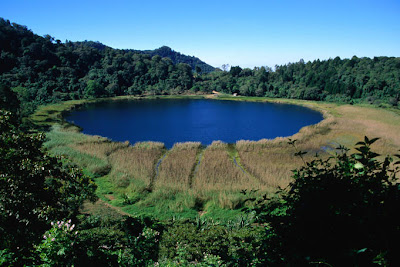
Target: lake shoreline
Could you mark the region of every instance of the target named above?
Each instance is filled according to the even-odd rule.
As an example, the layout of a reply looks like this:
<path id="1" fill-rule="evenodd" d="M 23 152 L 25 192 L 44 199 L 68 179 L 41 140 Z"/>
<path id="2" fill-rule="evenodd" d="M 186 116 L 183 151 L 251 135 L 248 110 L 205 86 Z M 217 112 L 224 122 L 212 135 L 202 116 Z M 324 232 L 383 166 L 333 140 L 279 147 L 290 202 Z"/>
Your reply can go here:
<path id="1" fill-rule="evenodd" d="M 115 141 L 123 142 L 127 140 L 132 144 L 145 141 L 162 142 L 169 150 L 175 143 L 192 142 L 201 142 L 203 146 L 208 146 L 214 141 L 219 140 L 225 143 L 233 144 L 240 140 L 248 140 L 257 141 L 265 139 L 272 140 L 278 137 L 290 137 L 297 133 L 301 128 L 317 124 L 323 120 L 323 114 L 305 106 L 281 103 L 274 103 L 270 101 L 232 101 L 228 98 L 221 99 L 197 98 L 167 98 L 120 99 L 113 101 L 106 101 L 89 103 L 64 114 L 64 120 L 83 128 L 82 132 L 86 134 L 103 136 Z"/>
<path id="2" fill-rule="evenodd" d="M 273 194 L 278 186 L 285 187 L 291 180 L 292 170 L 301 166 L 302 162 L 292 155 L 296 152 L 288 144 L 289 138 L 297 140 L 298 149 L 307 152 L 305 160 L 312 160 L 316 153 L 325 158 L 334 155 L 339 144 L 350 148 L 365 136 L 382 138 L 374 144 L 377 152 L 383 155 L 396 153 L 400 146 L 400 138 L 396 135 L 400 128 L 400 117 L 398 111 L 357 105 L 344 105 L 332 103 L 283 99 L 276 99 L 240 97 L 219 97 L 218 100 L 256 101 L 303 105 L 323 113 L 324 119 L 317 124 L 304 127 L 297 133 L 290 137 L 249 141 L 242 140 L 232 144 L 216 143 L 207 147 L 190 146 L 167 150 L 154 143 L 131 144 L 120 142 L 112 142 L 106 138 L 82 134 L 79 128 L 65 121 L 62 117 L 65 113 L 82 105 L 99 101 L 113 101 L 143 98 L 131 97 L 112 98 L 83 101 L 71 101 L 43 107 L 35 113 L 36 124 L 47 130 L 48 141 L 45 145 L 53 155 L 64 155 L 94 178 L 99 187 L 97 193 L 101 200 L 120 209 L 124 212 L 137 215 L 147 215 L 163 219 L 175 217 L 192 218 L 199 216 L 222 220 L 231 220 L 241 214 L 243 196 L 241 190 L 258 190 L 255 196 L 265 193 Z M 188 96 L 152 96 L 148 98 L 187 98 Z M 195 100 L 205 96 L 193 96 Z M 155 169 L 160 159 L 159 169 Z M 144 159 L 139 162 L 135 159 Z"/>
<path id="3" fill-rule="evenodd" d="M 324 123 L 324 121 L 332 116 L 327 109 L 324 109 L 320 104 L 325 102 L 302 100 L 287 99 L 258 97 L 248 97 L 224 95 L 220 96 L 216 96 L 214 93 L 210 95 L 166 95 L 144 96 L 122 96 L 102 98 L 93 99 L 73 100 L 66 101 L 59 103 L 40 106 L 28 119 L 38 129 L 47 131 L 53 124 L 59 124 L 66 128 L 74 127 L 82 131 L 81 127 L 71 122 L 65 121 L 65 116 L 69 113 L 75 110 L 90 104 L 113 101 L 124 101 L 150 99 L 212 99 L 222 101 L 235 101 L 256 102 L 260 102 L 280 104 L 285 104 L 302 106 L 318 112 L 322 114 L 323 118 L 319 123 L 312 125 L 304 126 L 303 128 L 312 126 Z M 293 135 L 284 137 L 282 137 L 287 139 L 292 137 L 298 133 Z M 248 141 L 262 141 L 260 140 L 245 140 Z M 271 141 L 276 138 L 271 139 L 266 139 Z M 275 137 L 280 139 L 281 137 Z"/>

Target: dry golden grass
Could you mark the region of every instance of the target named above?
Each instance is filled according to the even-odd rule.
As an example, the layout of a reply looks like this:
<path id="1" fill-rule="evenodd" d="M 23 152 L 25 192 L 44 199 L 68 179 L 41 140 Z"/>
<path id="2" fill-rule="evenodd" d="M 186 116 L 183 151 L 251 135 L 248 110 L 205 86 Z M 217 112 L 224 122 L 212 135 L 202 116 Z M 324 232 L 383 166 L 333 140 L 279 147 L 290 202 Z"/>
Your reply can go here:
<path id="1" fill-rule="evenodd" d="M 325 119 L 318 124 L 304 127 L 296 134 L 289 138 L 293 140 L 297 140 L 296 144 L 296 148 L 288 144 L 289 137 L 284 138 L 280 137 L 271 140 L 265 139 L 258 141 L 251 141 L 241 140 L 236 143 L 236 147 L 242 164 L 246 170 L 259 180 L 262 185 L 262 189 L 267 191 L 279 187 L 286 187 L 292 180 L 292 170 L 301 167 L 303 163 L 302 159 L 293 155 L 298 151 L 304 151 L 308 153 L 302 157 L 306 161 L 311 161 L 317 152 L 320 157 L 324 158 L 328 157 L 330 152 L 334 151 L 336 145 L 329 141 L 329 137 L 337 126 L 337 119 L 331 114 L 335 111 L 330 110 L 334 105 L 324 107 L 323 112 Z"/>
<path id="2" fill-rule="evenodd" d="M 109 140 L 103 140 L 105 139 L 101 137 L 97 137 L 100 139 L 94 141 L 77 143 L 70 145 L 70 147 L 83 153 L 89 154 L 97 157 L 103 159 L 107 159 L 108 156 L 112 153 L 119 149 L 125 148 L 129 146 L 128 142 L 123 143 L 113 142 Z"/>
<path id="3" fill-rule="evenodd" d="M 206 190 L 239 190 L 253 188 L 258 188 L 260 184 L 249 175 L 242 172 L 238 166 L 236 166 L 229 156 L 227 150 L 227 145 L 219 141 L 214 141 L 204 152 L 199 168 L 193 180 L 193 189 L 197 191 Z"/>
<path id="4" fill-rule="evenodd" d="M 392 111 L 388 110 L 347 105 L 345 106 L 340 106 L 337 110 L 340 115 L 337 119 L 337 124 L 333 132 L 335 134 L 332 139 L 337 142 L 345 142 L 343 136 L 351 136 L 358 141 L 365 136 L 371 137 L 380 137 L 381 139 L 374 144 L 373 149 L 384 155 L 396 153 L 400 147 L 400 116 Z"/>
<path id="5" fill-rule="evenodd" d="M 396 113 L 390 110 L 379 109 L 371 107 L 366 107 L 347 105 L 341 105 L 299 101 L 301 104 L 306 103 L 307 106 L 323 111 L 325 119 L 318 124 L 309 126 L 303 128 L 296 134 L 290 137 L 297 140 L 297 150 L 305 151 L 309 153 L 304 156 L 306 161 L 310 161 L 317 152 L 323 158 L 336 153 L 335 147 L 342 145 L 353 148 L 355 143 L 361 140 L 366 136 L 371 138 L 376 137 L 381 137 L 372 147 L 373 150 L 383 155 L 393 155 L 400 147 L 400 116 Z M 301 167 L 303 163 L 300 158 L 293 156 L 296 151 L 292 146 L 288 145 L 289 138 L 279 138 L 271 140 L 249 141 L 239 141 L 235 144 L 240 156 L 241 163 L 250 173 L 261 181 L 264 189 L 278 186 L 285 187 L 291 180 L 292 173 L 291 170 Z M 352 149 L 351 153 L 356 151 Z"/>
<path id="6" fill-rule="evenodd" d="M 292 137 L 298 140 L 305 145 L 314 149 L 330 147 L 335 148 L 340 144 L 352 149 L 356 142 L 363 140 L 365 135 L 370 138 L 377 137 L 381 138 L 372 147 L 373 150 L 383 155 L 391 155 L 397 152 L 400 148 L 400 118 L 399 114 L 391 110 L 374 108 L 375 107 L 346 105 L 322 104 L 314 103 L 314 105 L 329 111 L 331 115 L 319 124 L 314 126 L 304 127 L 300 132 Z M 350 152 L 356 152 L 353 148 Z"/>
<path id="7" fill-rule="evenodd" d="M 300 132 L 293 136 L 294 139 L 300 139 L 308 142 L 314 146 L 327 144 L 333 146 L 339 144 L 352 148 L 356 142 L 362 140 L 364 136 L 373 137 L 378 137 L 381 139 L 373 145 L 373 149 L 383 154 L 392 154 L 400 149 L 400 135 L 398 134 L 400 129 L 400 111 L 396 109 L 388 109 L 378 108 L 366 105 L 362 106 L 358 105 L 342 105 L 298 100 L 294 101 L 290 100 L 280 100 L 280 102 L 298 104 L 312 108 L 321 111 L 326 117 L 324 121 L 314 126 L 304 127 Z M 321 124 L 327 126 L 328 130 L 320 134 L 317 129 Z"/>
<path id="8" fill-rule="evenodd" d="M 291 180 L 292 171 L 291 170 L 301 165 L 303 161 L 299 158 L 294 156 L 295 150 L 292 146 L 289 146 L 287 140 L 283 139 L 276 139 L 274 140 L 261 140 L 257 142 L 240 140 L 236 143 L 236 147 L 239 153 L 241 163 L 248 172 L 258 179 L 262 186 L 262 190 L 274 189 L 278 187 L 286 187 Z M 308 158 L 310 156 L 304 156 Z"/>
<path id="9" fill-rule="evenodd" d="M 132 147 L 126 147 L 119 149 L 115 152 L 110 154 L 109 157 L 110 162 L 114 168 L 121 172 L 125 173 L 135 179 L 138 179 L 142 181 L 151 186 L 155 175 L 155 166 L 158 161 L 165 151 L 164 144 L 155 142 L 140 142 L 142 143 L 137 143 Z"/>
<path id="10" fill-rule="evenodd" d="M 185 143 L 176 143 L 173 147 L 168 153 L 166 157 L 162 162 L 159 167 L 159 174 L 156 178 L 155 183 L 155 189 L 168 187 L 183 190 L 188 190 L 191 186 L 191 181 L 195 166 L 197 162 L 197 156 L 201 146 L 201 142 L 187 142 Z"/>

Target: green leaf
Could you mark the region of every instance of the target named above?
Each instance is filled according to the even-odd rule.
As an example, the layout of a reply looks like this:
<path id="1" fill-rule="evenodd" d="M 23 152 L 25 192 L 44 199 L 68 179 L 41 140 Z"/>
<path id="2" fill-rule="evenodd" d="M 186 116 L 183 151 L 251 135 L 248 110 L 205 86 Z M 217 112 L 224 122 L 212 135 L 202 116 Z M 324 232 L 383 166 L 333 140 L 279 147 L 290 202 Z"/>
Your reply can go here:
<path id="1" fill-rule="evenodd" d="M 357 254 L 366 252 L 367 250 L 367 248 L 364 248 L 359 250 L 358 249 Z"/>
<path id="2" fill-rule="evenodd" d="M 362 163 L 358 162 L 354 165 L 355 170 L 356 169 L 360 169 L 364 168 L 364 165 Z"/>
<path id="3" fill-rule="evenodd" d="M 57 255 L 65 255 L 65 247 L 64 247 L 60 249 L 57 253 Z"/>
<path id="4" fill-rule="evenodd" d="M 359 159 L 358 160 L 363 158 L 362 155 L 363 154 L 354 154 L 355 159 Z"/>
<path id="5" fill-rule="evenodd" d="M 371 158 L 376 158 L 374 157 L 380 156 L 380 154 L 373 152 L 371 152 L 370 155 Z"/>
<path id="6" fill-rule="evenodd" d="M 361 147 L 357 148 L 356 149 L 356 150 L 364 154 L 368 151 L 368 148 L 364 146 Z"/>
<path id="7" fill-rule="evenodd" d="M 369 141 L 370 146 L 372 144 L 381 138 L 374 138 L 370 140 Z"/>

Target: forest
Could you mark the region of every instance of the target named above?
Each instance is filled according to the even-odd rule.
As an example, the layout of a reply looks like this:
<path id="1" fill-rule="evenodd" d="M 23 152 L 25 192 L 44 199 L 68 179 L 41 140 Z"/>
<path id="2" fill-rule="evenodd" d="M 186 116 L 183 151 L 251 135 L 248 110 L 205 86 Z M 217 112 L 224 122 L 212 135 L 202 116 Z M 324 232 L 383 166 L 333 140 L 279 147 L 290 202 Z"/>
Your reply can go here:
<path id="1" fill-rule="evenodd" d="M 223 69 L 215 69 L 194 57 L 185 56 L 166 47 L 150 51 L 122 50 L 114 49 L 96 42 L 62 42 L 49 35 L 42 37 L 31 32 L 28 28 L 1 18 L 0 23 L 0 83 L 12 88 L 17 94 L 22 103 L 22 114 L 31 114 L 36 106 L 47 103 L 75 99 L 94 98 L 127 95 L 150 95 L 194 93 L 208 93 L 215 91 L 232 94 L 236 93 L 243 96 L 258 96 L 341 102 L 361 101 L 379 105 L 385 103 L 397 107 L 400 95 L 400 58 L 386 57 L 341 59 L 337 57 L 333 59 L 308 62 L 301 61 L 280 66 L 270 67 L 258 67 L 251 69 L 234 66 L 229 69 L 226 64 Z"/>
<path id="2" fill-rule="evenodd" d="M 389 266 L 399 266 L 400 261 L 395 248 L 400 236 L 399 218 L 400 188 L 398 178 L 400 155 L 387 156 L 378 154 L 374 149 L 381 139 L 365 137 L 354 144 L 352 150 L 340 145 L 334 148 L 335 154 L 329 157 L 312 157 L 302 150 L 302 142 L 289 139 L 283 152 L 293 151 L 300 165 L 293 170 L 289 186 L 277 189 L 274 194 L 256 195 L 250 190 L 241 190 L 245 204 L 240 206 L 242 215 L 233 220 L 222 222 L 200 216 L 195 219 L 171 218 L 167 220 L 118 212 L 111 206 L 105 205 L 96 193 L 97 181 L 90 171 L 74 164 L 65 157 L 52 154 L 44 144 L 49 136 L 24 123 L 24 118 L 36 111 L 38 106 L 64 101 L 130 95 L 139 96 L 193 94 L 206 94 L 214 91 L 245 96 L 298 99 L 354 104 L 360 103 L 397 109 L 400 87 L 400 58 L 387 57 L 316 60 L 312 62 L 301 61 L 280 66 L 248 69 L 237 66 L 216 69 L 193 57 L 187 57 L 166 47 L 150 51 L 124 50 L 113 49 L 97 42 L 62 42 L 48 35 L 42 37 L 35 34 L 26 27 L 0 18 L 0 266 L 77 266 L 84 265 L 109 266 Z M 253 160 L 261 153 L 254 144 L 243 142 L 239 151 L 244 161 L 246 155 Z M 103 153 L 118 146 L 134 155 L 136 147 L 127 147 L 130 144 L 103 142 L 99 139 L 91 143 L 98 146 L 105 145 Z M 218 144 L 207 149 L 208 154 L 223 152 L 234 147 Z M 67 128 L 67 133 L 74 137 L 78 134 Z M 179 161 L 183 161 L 177 148 L 176 155 Z M 325 135 L 327 127 L 323 126 L 319 130 Z M 198 148 L 195 143 L 192 148 L 194 156 Z M 280 142 L 273 149 L 282 150 Z M 354 128 L 354 122 L 350 121 L 346 123 Z M 193 206 L 200 205 L 195 198 Z M 134 201 L 127 197 L 125 201 Z"/>

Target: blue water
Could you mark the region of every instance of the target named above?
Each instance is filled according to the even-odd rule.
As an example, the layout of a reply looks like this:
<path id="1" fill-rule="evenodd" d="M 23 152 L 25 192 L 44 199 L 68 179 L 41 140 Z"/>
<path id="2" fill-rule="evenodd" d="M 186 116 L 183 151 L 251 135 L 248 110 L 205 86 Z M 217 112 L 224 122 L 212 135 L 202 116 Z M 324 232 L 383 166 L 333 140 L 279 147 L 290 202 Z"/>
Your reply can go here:
<path id="1" fill-rule="evenodd" d="M 86 105 L 86 107 L 72 112 L 66 116 L 67 120 L 83 128 L 83 133 L 103 136 L 115 141 L 129 141 L 133 144 L 139 141 L 159 141 L 164 143 L 167 148 L 171 148 L 175 142 L 198 141 L 205 145 L 209 144 L 214 140 L 220 140 L 227 143 L 233 143 L 239 140 L 259 140 L 265 138 L 271 139 L 277 137 L 289 136 L 296 133 L 304 126 L 315 124 L 324 119 L 320 113 L 301 106 L 282 104 L 230 101 L 182 99 L 164 99 L 148 100 L 113 101 Z"/>

